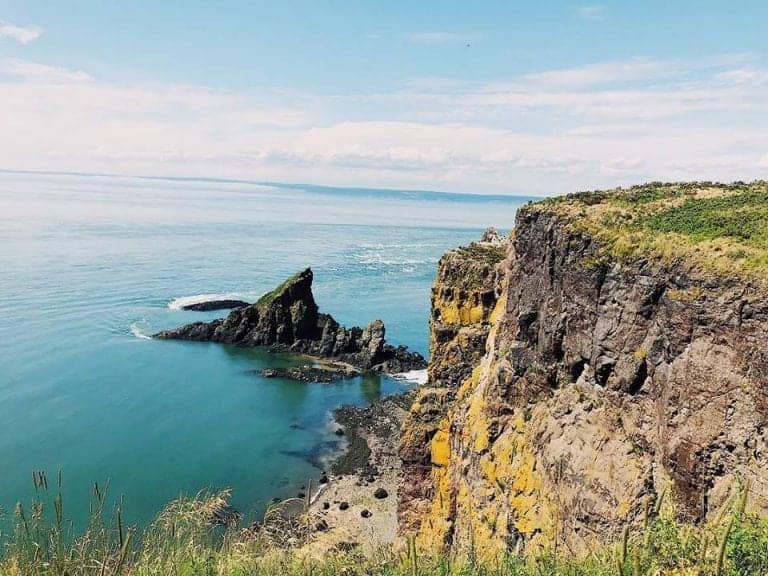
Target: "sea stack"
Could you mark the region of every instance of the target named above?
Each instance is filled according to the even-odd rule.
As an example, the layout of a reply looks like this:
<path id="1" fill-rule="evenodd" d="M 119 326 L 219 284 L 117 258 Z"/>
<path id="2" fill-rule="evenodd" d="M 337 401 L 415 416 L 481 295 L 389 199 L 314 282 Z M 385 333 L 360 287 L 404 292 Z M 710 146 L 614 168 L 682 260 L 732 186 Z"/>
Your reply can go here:
<path id="1" fill-rule="evenodd" d="M 309 267 L 289 278 L 272 291 L 264 295 L 254 304 L 234 309 L 226 318 L 194 323 L 176 329 L 159 332 L 153 338 L 216 342 L 250 347 L 263 346 L 274 350 L 306 355 L 346 365 L 361 373 L 372 372 L 395 373 L 424 368 L 427 362 L 421 355 L 402 346 L 393 346 L 385 342 L 385 326 L 381 320 L 375 320 L 364 328 L 356 327 L 347 328 L 341 325 L 329 314 L 320 313 L 312 292 L 313 272 Z"/>

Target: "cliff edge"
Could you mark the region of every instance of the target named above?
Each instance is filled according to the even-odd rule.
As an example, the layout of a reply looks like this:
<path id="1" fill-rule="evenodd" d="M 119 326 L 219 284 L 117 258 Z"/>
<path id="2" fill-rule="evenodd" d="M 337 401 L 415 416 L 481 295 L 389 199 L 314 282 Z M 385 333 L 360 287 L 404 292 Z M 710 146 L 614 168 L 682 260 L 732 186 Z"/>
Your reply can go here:
<path id="1" fill-rule="evenodd" d="M 654 184 L 607 192 L 579 194 L 529 205 L 519 211 L 511 238 L 495 238 L 447 253 L 441 260 L 432 295 L 429 381 L 418 393 L 404 425 L 400 449 L 404 472 L 400 492 L 400 529 L 416 533 L 423 547 L 471 551 L 485 556 L 552 545 L 582 549 L 594 541 L 617 537 L 626 525 L 641 522 L 661 500 L 683 521 L 699 522 L 712 517 L 739 486 L 750 486 L 749 507 L 768 513 L 768 289 L 768 183 L 749 184 Z"/>

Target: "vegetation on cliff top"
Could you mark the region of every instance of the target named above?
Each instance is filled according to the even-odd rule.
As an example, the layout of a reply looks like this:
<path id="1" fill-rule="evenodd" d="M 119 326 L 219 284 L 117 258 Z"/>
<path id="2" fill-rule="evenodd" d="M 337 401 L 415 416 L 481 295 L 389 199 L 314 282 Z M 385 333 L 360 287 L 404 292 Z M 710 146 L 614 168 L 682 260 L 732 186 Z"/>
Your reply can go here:
<path id="1" fill-rule="evenodd" d="M 552 211 L 568 217 L 574 227 L 597 238 L 607 246 L 614 257 L 654 256 L 670 261 L 684 261 L 691 267 L 727 274 L 737 274 L 764 280 L 768 279 L 768 181 L 758 181 L 751 183 L 716 184 L 707 182 L 689 183 L 654 183 L 599 192 L 583 192 L 546 200 L 523 208 L 530 211 Z"/>
<path id="2" fill-rule="evenodd" d="M 305 270 L 297 273 L 287 279 L 271 291 L 261 296 L 256 303 L 257 306 L 266 306 L 272 303 L 277 298 L 287 290 L 291 286 L 312 274 L 310 269 Z"/>

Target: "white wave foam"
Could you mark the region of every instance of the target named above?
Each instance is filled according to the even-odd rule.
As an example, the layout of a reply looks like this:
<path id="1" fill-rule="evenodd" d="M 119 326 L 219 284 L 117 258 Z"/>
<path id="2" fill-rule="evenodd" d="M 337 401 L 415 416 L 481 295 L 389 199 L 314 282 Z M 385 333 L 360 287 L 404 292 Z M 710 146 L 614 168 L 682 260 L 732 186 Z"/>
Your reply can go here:
<path id="1" fill-rule="evenodd" d="M 380 254 L 364 254 L 357 257 L 358 261 L 362 264 L 380 265 L 384 266 L 419 265 L 430 264 L 434 261 L 428 259 L 406 258 L 397 259 L 397 258 L 386 257 Z"/>
<path id="2" fill-rule="evenodd" d="M 174 299 L 167 304 L 168 308 L 175 310 L 180 310 L 185 306 L 218 300 L 233 299 L 239 299 L 244 297 L 243 294 L 237 293 L 227 293 L 225 294 L 203 294 L 181 297 Z"/>
<path id="3" fill-rule="evenodd" d="M 399 380 L 403 380 L 421 385 L 423 385 L 427 383 L 428 376 L 426 368 L 421 370 L 413 370 L 405 372 L 394 374 L 393 377 Z"/>
<path id="4" fill-rule="evenodd" d="M 151 337 L 143 333 L 141 329 L 138 325 L 138 323 L 134 323 L 130 325 L 130 330 L 133 335 L 138 338 L 141 339 L 151 340 Z"/>

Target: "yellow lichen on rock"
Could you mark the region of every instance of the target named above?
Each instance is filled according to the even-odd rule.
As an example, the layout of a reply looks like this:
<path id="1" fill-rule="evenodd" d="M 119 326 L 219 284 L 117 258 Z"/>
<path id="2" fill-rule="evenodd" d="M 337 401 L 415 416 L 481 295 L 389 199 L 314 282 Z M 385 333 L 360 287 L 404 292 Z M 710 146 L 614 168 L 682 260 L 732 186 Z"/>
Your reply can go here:
<path id="1" fill-rule="evenodd" d="M 488 449 L 489 443 L 488 421 L 484 413 L 484 404 L 481 397 L 473 396 L 471 400 L 467 413 L 467 431 L 472 441 L 473 448 L 476 453 L 481 453 Z"/>
<path id="2" fill-rule="evenodd" d="M 441 421 L 431 443 L 431 461 L 434 466 L 447 467 L 450 462 L 450 446 L 449 423 L 447 418 Z"/>
<path id="3" fill-rule="evenodd" d="M 449 324 L 471 325 L 482 321 L 484 316 L 484 308 L 482 303 L 466 302 L 459 303 L 455 300 L 436 307 L 436 309 L 439 313 L 439 317 L 442 322 Z"/>
<path id="4" fill-rule="evenodd" d="M 502 295 L 497 301 L 494 307 L 489 316 L 489 321 L 493 326 L 497 325 L 502 316 L 506 310 L 507 299 L 506 290 Z"/>
<path id="5" fill-rule="evenodd" d="M 453 505 L 453 486 L 450 476 L 449 465 L 451 461 L 449 420 L 445 417 L 440 423 L 431 444 L 432 482 L 434 489 L 429 512 L 424 521 L 418 537 L 418 544 L 427 549 L 441 549 L 445 544 L 445 540 L 450 531 L 452 525 Z"/>

